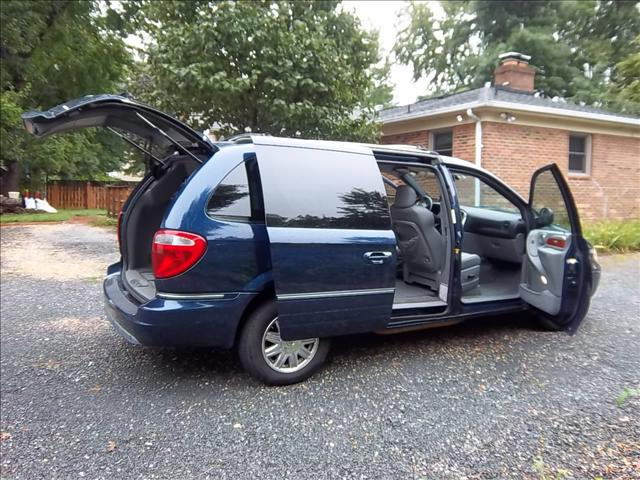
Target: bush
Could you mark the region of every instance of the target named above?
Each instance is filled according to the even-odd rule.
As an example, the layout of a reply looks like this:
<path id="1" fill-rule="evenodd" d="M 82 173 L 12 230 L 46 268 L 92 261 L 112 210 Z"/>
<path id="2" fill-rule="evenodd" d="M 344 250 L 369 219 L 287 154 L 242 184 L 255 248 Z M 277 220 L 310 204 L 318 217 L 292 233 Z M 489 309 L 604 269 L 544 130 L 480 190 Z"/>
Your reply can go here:
<path id="1" fill-rule="evenodd" d="M 640 219 L 633 220 L 613 221 L 606 221 L 588 224 L 583 224 L 583 235 L 600 253 L 620 253 L 625 252 L 640 251 Z"/>

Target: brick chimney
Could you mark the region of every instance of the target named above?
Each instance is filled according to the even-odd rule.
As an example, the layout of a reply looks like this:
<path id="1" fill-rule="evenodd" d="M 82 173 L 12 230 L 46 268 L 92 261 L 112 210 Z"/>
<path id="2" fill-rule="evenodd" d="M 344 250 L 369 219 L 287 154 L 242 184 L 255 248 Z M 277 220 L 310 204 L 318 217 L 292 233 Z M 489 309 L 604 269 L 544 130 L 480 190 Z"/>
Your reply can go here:
<path id="1" fill-rule="evenodd" d="M 494 76 L 494 86 L 504 86 L 512 89 L 530 93 L 534 92 L 534 87 L 535 69 L 529 65 L 530 56 L 515 52 L 509 52 L 499 55 L 500 65 L 495 69 Z"/>

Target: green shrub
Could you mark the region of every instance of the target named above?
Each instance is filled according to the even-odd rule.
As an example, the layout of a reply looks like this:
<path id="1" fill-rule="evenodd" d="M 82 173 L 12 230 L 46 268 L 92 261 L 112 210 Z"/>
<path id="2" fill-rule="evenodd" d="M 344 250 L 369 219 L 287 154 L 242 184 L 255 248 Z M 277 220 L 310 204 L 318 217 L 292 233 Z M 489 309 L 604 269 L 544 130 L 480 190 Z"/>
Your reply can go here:
<path id="1" fill-rule="evenodd" d="M 606 221 L 594 223 L 583 223 L 583 233 L 585 237 L 599 252 L 604 253 L 625 252 L 640 251 L 640 219 L 632 219 L 634 220 L 614 221 Z"/>

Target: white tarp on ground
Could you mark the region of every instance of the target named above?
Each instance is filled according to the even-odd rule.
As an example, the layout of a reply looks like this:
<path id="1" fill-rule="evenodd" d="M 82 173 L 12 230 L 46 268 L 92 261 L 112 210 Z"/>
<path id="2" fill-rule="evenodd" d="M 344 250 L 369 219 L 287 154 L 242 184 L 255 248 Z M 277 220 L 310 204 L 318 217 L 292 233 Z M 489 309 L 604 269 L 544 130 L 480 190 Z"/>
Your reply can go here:
<path id="1" fill-rule="evenodd" d="M 56 213 L 58 210 L 51 206 L 46 199 L 40 199 L 27 197 L 24 199 L 25 203 L 25 209 L 35 209 L 44 211 L 48 213 Z"/>
<path id="2" fill-rule="evenodd" d="M 36 209 L 46 211 L 44 212 L 53 213 L 57 213 L 57 209 L 56 209 L 50 205 L 46 199 L 35 199 Z"/>

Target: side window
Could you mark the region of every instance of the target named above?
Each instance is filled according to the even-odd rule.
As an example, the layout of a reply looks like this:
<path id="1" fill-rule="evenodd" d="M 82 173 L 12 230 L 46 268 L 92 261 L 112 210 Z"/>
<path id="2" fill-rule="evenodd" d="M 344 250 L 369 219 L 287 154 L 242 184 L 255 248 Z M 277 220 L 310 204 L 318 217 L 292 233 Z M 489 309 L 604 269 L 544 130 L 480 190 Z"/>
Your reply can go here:
<path id="1" fill-rule="evenodd" d="M 389 207 L 395 202 L 396 190 L 398 186 L 405 185 L 409 181 L 420 198 L 424 194 L 428 195 L 434 202 L 440 202 L 442 196 L 440 184 L 435 172 L 427 168 L 416 171 L 412 171 L 409 175 L 412 180 L 396 173 L 389 171 L 385 171 L 381 174 L 387 179 L 392 181 L 395 186 L 395 188 L 386 182 L 384 184 L 387 196 Z"/>
<path id="2" fill-rule="evenodd" d="M 428 195 L 436 202 L 441 202 L 441 194 L 440 185 L 438 180 L 434 172 L 430 170 L 422 170 L 416 173 L 413 177 L 418 185 L 421 187 L 422 191 Z"/>
<path id="3" fill-rule="evenodd" d="M 242 221 L 249 222 L 252 216 L 251 201 L 249 193 L 249 185 L 245 163 L 242 163 L 232 170 L 220 183 L 216 188 L 207 205 L 207 211 L 208 215 L 234 221 Z"/>
<path id="4" fill-rule="evenodd" d="M 385 181 L 384 186 L 387 198 L 388 205 L 391 206 L 395 201 L 397 187 L 394 187 L 386 182 Z M 382 175 L 392 181 L 395 186 L 400 184 L 397 178 L 394 177 L 389 174 L 384 174 Z"/>
<path id="5" fill-rule="evenodd" d="M 453 152 L 453 130 L 446 130 L 444 131 L 434 132 L 432 138 L 433 150 L 437 152 L 442 155 L 448 156 L 452 156 Z"/>
<path id="6" fill-rule="evenodd" d="M 519 209 L 508 199 L 480 178 L 465 171 L 461 171 L 450 169 L 454 178 L 459 201 L 462 207 L 473 207 L 511 213 L 520 213 Z"/>
<path id="7" fill-rule="evenodd" d="M 263 190 L 267 224 L 272 227 L 384 230 L 390 229 L 390 215 L 380 170 L 373 156 L 357 153 L 330 151 L 309 148 L 261 146 L 257 153 Z"/>
<path id="8" fill-rule="evenodd" d="M 557 182 L 553 174 L 549 169 L 541 173 L 536 177 L 531 201 L 532 207 L 536 216 L 538 227 L 542 227 L 569 232 L 572 230 L 567 207 Z"/>
<path id="9" fill-rule="evenodd" d="M 590 136 L 583 134 L 571 134 L 569 137 L 569 145 L 568 168 L 569 173 L 576 174 L 588 175 L 590 168 Z"/>

